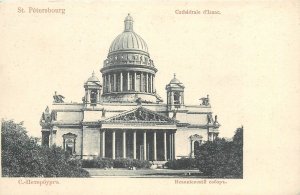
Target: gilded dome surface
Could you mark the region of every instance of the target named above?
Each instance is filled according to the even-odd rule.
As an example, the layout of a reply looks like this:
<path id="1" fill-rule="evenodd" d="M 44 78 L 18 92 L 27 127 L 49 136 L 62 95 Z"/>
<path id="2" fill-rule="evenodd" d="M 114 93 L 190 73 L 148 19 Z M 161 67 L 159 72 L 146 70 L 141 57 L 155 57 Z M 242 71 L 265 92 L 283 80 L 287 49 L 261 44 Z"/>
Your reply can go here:
<path id="1" fill-rule="evenodd" d="M 124 21 L 124 32 L 117 36 L 112 43 L 109 50 L 110 54 L 112 52 L 128 50 L 137 50 L 142 51 L 148 53 L 148 48 L 146 43 L 138 34 L 133 31 L 133 21 L 132 17 L 128 14 Z"/>
<path id="2" fill-rule="evenodd" d="M 88 78 L 87 82 L 99 82 L 99 80 L 95 75 L 94 71 L 93 70 L 92 76 Z"/>
<path id="3" fill-rule="evenodd" d="M 176 77 L 176 74 L 174 72 L 174 77 L 173 78 L 170 82 L 170 84 L 174 84 L 181 83 Z"/>
<path id="4" fill-rule="evenodd" d="M 122 34 L 118 35 L 112 43 L 110 47 L 109 52 L 112 52 L 126 50 L 139 50 L 148 53 L 148 48 L 146 43 L 139 35 L 132 31 L 124 31 Z"/>

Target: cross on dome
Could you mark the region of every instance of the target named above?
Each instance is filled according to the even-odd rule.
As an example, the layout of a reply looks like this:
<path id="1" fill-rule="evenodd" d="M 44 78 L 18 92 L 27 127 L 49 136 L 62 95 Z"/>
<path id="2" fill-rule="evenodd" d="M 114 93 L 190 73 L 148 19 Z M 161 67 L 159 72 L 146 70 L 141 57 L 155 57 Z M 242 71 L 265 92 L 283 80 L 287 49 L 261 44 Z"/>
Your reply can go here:
<path id="1" fill-rule="evenodd" d="M 133 19 L 130 15 L 129 12 L 128 14 L 124 21 L 125 26 L 124 31 L 126 32 L 133 31 Z"/>
<path id="2" fill-rule="evenodd" d="M 91 82 L 98 82 L 99 81 L 97 77 L 96 78 L 95 73 L 93 69 L 92 76 L 86 81 Z"/>

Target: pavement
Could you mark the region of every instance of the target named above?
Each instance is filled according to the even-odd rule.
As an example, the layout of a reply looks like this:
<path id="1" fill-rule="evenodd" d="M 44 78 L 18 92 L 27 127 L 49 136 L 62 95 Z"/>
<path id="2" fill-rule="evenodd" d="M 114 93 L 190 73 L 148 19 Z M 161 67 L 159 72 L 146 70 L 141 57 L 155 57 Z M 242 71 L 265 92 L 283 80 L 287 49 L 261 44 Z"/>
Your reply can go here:
<path id="1" fill-rule="evenodd" d="M 109 177 L 119 177 L 140 178 L 205 178 L 200 174 L 199 170 L 182 170 L 162 169 L 139 169 L 135 170 L 121 169 L 109 169 L 89 168 L 85 168 L 90 174 L 92 178 Z"/>

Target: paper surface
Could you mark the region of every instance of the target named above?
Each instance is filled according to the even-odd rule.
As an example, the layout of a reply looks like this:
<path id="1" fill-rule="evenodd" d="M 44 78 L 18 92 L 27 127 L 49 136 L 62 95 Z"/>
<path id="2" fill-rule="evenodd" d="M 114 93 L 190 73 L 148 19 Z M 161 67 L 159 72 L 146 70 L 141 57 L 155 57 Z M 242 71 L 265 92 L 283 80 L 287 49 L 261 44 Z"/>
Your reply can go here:
<path id="1" fill-rule="evenodd" d="M 221 125 L 220 137 L 232 137 L 236 127 L 244 126 L 244 180 L 217 179 L 227 183 L 219 184 L 214 182 L 203 184 L 177 184 L 175 178 L 167 179 L 102 178 L 82 179 L 67 179 L 47 178 L 46 181 L 55 181 L 53 185 L 24 184 L 25 178 L 2 178 L 0 194 L 103 194 L 165 194 L 299 194 L 300 157 L 299 112 L 300 74 L 299 55 L 300 47 L 299 26 L 300 22 L 299 1 L 267 1 L 245 2 L 240 1 L 188 2 L 140 2 L 136 1 L 108 2 L 87 1 L 79 3 L 60 1 L 38 2 L 12 2 L 0 1 L 0 47 L 1 107 L 0 116 L 6 118 L 20 121 L 24 120 L 29 133 L 35 136 L 41 136 L 39 122 L 40 116 L 46 105 L 51 103 L 52 93 L 56 90 L 62 92 L 70 101 L 79 102 L 83 95 L 83 83 L 94 69 L 97 75 L 107 55 L 110 44 L 117 35 L 123 31 L 123 19 L 129 12 L 134 18 L 134 28 L 147 42 L 150 54 L 158 70 L 156 84 L 159 94 L 165 95 L 164 88 L 175 72 L 186 87 L 185 100 L 191 104 L 198 104 L 198 99 L 208 93 L 212 99 L 213 111 L 218 114 Z M 32 181 L 43 181 L 43 178 L 31 178 Z"/>

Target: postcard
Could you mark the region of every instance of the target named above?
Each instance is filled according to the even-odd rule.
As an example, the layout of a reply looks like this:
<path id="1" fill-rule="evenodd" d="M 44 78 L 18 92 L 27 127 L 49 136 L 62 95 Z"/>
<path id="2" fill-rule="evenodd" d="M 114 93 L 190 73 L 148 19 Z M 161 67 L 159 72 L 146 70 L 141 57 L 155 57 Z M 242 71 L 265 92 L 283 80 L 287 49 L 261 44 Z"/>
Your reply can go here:
<path id="1" fill-rule="evenodd" d="M 299 27 L 299 1 L 257 1 L 253 2 L 233 1 L 122 1 L 0 1 L 0 40 L 1 112 L 1 194 L 217 194 L 299 194 L 299 162 L 299 108 L 300 78 L 299 53 L 300 46 Z"/>

